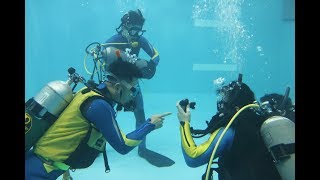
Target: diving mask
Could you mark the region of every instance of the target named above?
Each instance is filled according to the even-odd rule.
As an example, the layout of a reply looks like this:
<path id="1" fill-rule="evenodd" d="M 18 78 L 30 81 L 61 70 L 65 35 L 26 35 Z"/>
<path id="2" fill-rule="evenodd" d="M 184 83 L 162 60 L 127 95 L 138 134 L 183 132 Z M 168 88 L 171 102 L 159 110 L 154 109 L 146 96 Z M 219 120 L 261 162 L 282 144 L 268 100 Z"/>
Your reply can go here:
<path id="1" fill-rule="evenodd" d="M 142 30 L 141 28 L 133 27 L 129 29 L 128 32 L 130 36 L 135 36 L 139 37 L 143 35 L 146 30 Z"/>
<path id="2" fill-rule="evenodd" d="M 234 104 L 241 90 L 242 80 L 242 74 L 239 74 L 238 79 L 237 81 L 233 81 L 231 82 L 227 85 L 220 87 L 222 88 L 217 89 L 217 105 L 218 111 L 224 111 L 228 108 L 232 108 L 235 104 Z"/>
<path id="3" fill-rule="evenodd" d="M 129 36 L 130 35 L 132 37 L 139 37 L 143 35 L 146 30 L 142 30 L 142 26 L 130 25 L 126 26 L 128 25 L 123 25 L 123 28 L 127 30 Z"/>
<path id="4" fill-rule="evenodd" d="M 117 83 L 116 82 L 120 83 L 123 87 L 127 88 L 130 92 L 131 99 L 132 98 L 134 98 L 139 94 L 140 90 L 139 84 L 137 82 L 135 85 L 131 85 L 131 84 L 124 80 L 120 80 L 118 77 L 113 74 L 109 72 L 107 72 L 103 75 L 103 79 L 104 83 L 106 81 L 113 83 Z"/>

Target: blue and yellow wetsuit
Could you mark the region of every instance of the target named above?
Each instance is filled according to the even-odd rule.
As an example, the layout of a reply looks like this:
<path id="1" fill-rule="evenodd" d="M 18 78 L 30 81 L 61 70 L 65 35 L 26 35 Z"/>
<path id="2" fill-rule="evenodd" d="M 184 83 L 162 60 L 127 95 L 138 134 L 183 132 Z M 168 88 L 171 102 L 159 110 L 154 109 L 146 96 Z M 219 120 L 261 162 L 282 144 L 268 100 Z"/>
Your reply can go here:
<path id="1" fill-rule="evenodd" d="M 208 140 L 201 144 L 197 146 L 194 141 L 192 135 L 191 137 L 190 124 L 189 122 L 180 122 L 181 145 L 182 147 L 183 154 L 186 164 L 190 167 L 198 167 L 205 164 L 209 162 L 210 158 L 210 157 L 217 142 L 221 134 L 224 129 L 223 127 L 218 129 L 211 134 Z M 220 142 L 219 146 L 217 150 L 214 158 L 221 156 L 226 151 L 230 149 L 233 141 L 234 134 L 234 130 L 230 127 L 226 132 Z"/>
<path id="2" fill-rule="evenodd" d="M 123 51 L 127 48 L 131 49 L 131 54 L 136 54 L 137 57 L 139 57 L 139 53 L 141 48 L 151 57 L 150 62 L 151 62 L 155 63 L 156 67 L 158 64 L 160 59 L 158 51 L 151 45 L 147 39 L 142 36 L 141 36 L 136 40 L 137 44 L 133 45 L 132 43 L 128 43 L 128 40 L 120 34 L 116 34 L 109 38 L 105 43 L 106 43 L 106 47 L 110 46 L 114 47 Z M 136 128 L 137 128 L 142 125 L 145 121 L 145 116 L 143 99 L 142 92 L 141 92 L 136 96 L 135 100 L 136 106 L 134 113 L 136 121 Z M 142 148 L 146 148 L 146 142 L 147 141 L 143 140 L 139 147 Z"/>
<path id="3" fill-rule="evenodd" d="M 55 179 L 66 172 L 47 162 L 57 162 L 67 166 L 71 164 L 65 162 L 80 163 L 85 168 L 91 165 L 96 157 L 89 153 L 97 143 L 89 147 L 90 138 L 96 138 L 98 143 L 103 144 L 104 140 L 108 142 L 115 150 L 121 154 L 125 154 L 129 152 L 140 143 L 145 136 L 150 132 L 155 129 L 155 125 L 150 123 L 150 119 L 149 119 L 134 131 L 125 135 L 120 129 L 116 120 L 115 112 L 113 108 L 113 103 L 108 102 L 99 95 L 92 91 L 83 94 L 81 89 L 76 95 L 72 101 L 55 122 L 39 140 L 32 150 L 28 154 L 25 163 L 25 180 Z M 92 127 L 96 128 L 98 133 L 92 136 L 87 135 L 93 132 Z M 100 150 L 100 152 L 105 150 L 105 143 Z M 91 158 L 90 160 L 86 160 L 85 156 Z M 104 88 L 104 84 L 98 87 Z M 86 148 L 79 148 L 84 145 Z M 95 154 L 98 151 L 94 149 Z"/>

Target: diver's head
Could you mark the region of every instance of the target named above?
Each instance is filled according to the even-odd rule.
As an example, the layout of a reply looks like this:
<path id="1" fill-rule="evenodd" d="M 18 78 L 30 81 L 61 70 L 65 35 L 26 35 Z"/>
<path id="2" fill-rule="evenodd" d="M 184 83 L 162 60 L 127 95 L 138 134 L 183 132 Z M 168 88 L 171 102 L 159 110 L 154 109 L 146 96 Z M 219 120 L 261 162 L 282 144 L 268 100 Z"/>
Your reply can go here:
<path id="1" fill-rule="evenodd" d="M 110 98 L 125 108 L 125 110 L 131 111 L 134 110 L 135 106 L 135 102 L 134 100 L 136 96 L 140 93 L 140 89 L 138 84 L 138 80 L 142 77 L 141 73 L 137 67 L 131 63 L 126 61 L 120 60 L 118 60 L 109 65 L 104 75 L 104 81 L 107 87 L 111 97 Z"/>
<path id="2" fill-rule="evenodd" d="M 253 92 L 249 87 L 249 86 L 242 82 L 242 74 L 240 74 L 238 79 L 239 80 L 230 82 L 229 84 L 221 87 L 222 88 L 217 89 L 218 100 L 217 101 L 217 110 L 221 113 L 225 113 L 239 109 L 246 105 L 253 103 L 255 100 L 255 96 Z"/>
<path id="3" fill-rule="evenodd" d="M 124 15 L 121 19 L 121 23 L 117 29 L 115 30 L 129 41 L 136 40 L 141 36 L 142 36 L 145 31 L 146 30 L 142 30 L 145 20 L 140 10 L 138 9 L 135 11 L 131 10 Z"/>

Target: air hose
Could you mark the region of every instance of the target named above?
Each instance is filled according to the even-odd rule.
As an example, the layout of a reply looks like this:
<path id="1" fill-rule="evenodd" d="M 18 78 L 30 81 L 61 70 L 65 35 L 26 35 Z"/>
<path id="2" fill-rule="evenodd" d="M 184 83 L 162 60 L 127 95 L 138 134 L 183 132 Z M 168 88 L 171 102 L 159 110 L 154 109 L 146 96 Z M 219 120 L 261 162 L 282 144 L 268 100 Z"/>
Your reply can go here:
<path id="1" fill-rule="evenodd" d="M 214 149 L 212 153 L 207 167 L 205 180 L 208 180 L 209 176 L 210 169 L 213 159 L 214 156 L 216 152 L 221 140 L 228 129 L 239 114 L 244 110 L 251 107 L 258 108 L 259 108 L 259 105 L 255 104 L 249 104 L 245 106 L 240 109 L 231 119 L 224 130 L 223 131 L 217 142 L 217 144 L 216 144 Z"/>
<path id="2" fill-rule="evenodd" d="M 101 44 L 101 46 L 112 45 L 120 45 L 131 44 L 132 47 L 137 47 L 139 43 L 137 42 L 132 42 L 130 43 L 109 43 Z"/>

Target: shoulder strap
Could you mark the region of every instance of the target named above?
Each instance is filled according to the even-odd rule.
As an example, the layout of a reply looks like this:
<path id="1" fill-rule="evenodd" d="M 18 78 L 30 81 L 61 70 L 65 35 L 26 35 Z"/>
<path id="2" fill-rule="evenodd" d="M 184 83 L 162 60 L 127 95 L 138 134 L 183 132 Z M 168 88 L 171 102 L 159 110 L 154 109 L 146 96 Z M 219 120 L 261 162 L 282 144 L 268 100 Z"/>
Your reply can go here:
<path id="1" fill-rule="evenodd" d="M 103 152 L 102 151 L 103 155 L 105 168 L 105 172 L 108 173 L 110 172 L 110 167 L 109 167 L 107 155 L 105 145 Z M 91 128 L 93 128 L 100 132 L 93 123 L 89 123 L 91 124 Z"/>

